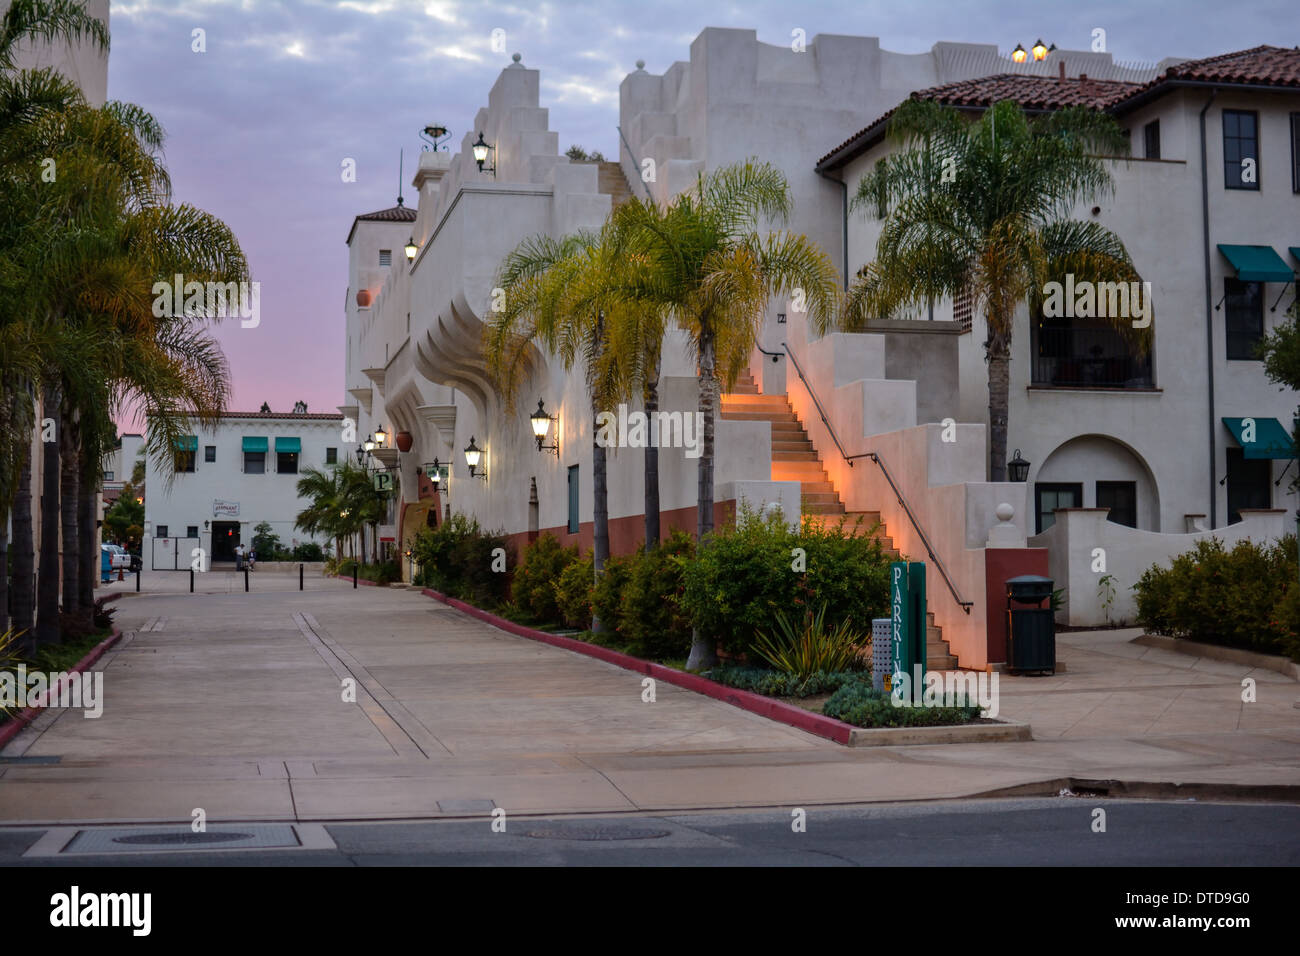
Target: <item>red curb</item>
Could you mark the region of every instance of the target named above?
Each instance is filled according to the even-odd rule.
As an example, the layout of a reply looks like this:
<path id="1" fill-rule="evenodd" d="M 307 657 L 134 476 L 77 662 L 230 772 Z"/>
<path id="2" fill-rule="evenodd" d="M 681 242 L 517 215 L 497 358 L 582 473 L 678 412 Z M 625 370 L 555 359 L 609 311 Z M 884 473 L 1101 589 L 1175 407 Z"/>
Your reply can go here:
<path id="1" fill-rule="evenodd" d="M 29 724 L 45 709 L 44 705 L 27 708 L 0 727 L 0 751 L 24 728 Z M 114 624 L 110 635 L 94 647 L 75 665 L 65 673 L 78 673 L 83 672 L 97 662 L 109 648 L 121 638 L 122 632 Z"/>
<path id="2" fill-rule="evenodd" d="M 425 588 L 420 592 L 509 633 L 598 659 L 626 669 L 646 674 L 657 680 L 701 694 L 764 717 L 843 744 L 848 744 L 853 729 L 852 725 L 795 706 L 750 692 L 728 687 L 699 676 L 640 659 L 627 654 L 572 638 L 540 631 L 505 619 L 429 588 Z"/>

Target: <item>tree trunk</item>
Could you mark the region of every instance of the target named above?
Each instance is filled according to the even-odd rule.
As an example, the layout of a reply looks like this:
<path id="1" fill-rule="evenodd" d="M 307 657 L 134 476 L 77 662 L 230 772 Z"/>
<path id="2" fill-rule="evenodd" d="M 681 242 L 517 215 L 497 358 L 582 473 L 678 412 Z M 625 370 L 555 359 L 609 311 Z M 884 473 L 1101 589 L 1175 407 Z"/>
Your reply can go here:
<path id="1" fill-rule="evenodd" d="M 0 636 L 7 631 L 9 624 L 9 613 L 8 606 L 9 598 L 8 575 L 8 549 L 9 543 L 7 518 L 0 518 Z"/>
<path id="2" fill-rule="evenodd" d="M 28 650 L 32 648 L 34 615 L 34 553 L 31 478 L 33 465 L 29 444 L 24 443 L 19 450 L 20 461 L 12 517 L 12 539 L 10 547 L 12 570 L 12 627 L 25 633 L 19 645 Z"/>
<path id="3" fill-rule="evenodd" d="M 996 482 L 1006 481 L 1007 446 L 1009 403 L 1009 349 L 1006 341 L 995 341 L 990 345 L 988 353 L 989 375 L 990 465 L 989 472 L 991 481 Z"/>
<path id="4" fill-rule="evenodd" d="M 65 613 L 75 613 L 79 606 L 81 541 L 78 528 L 80 462 L 78 451 L 79 440 L 76 436 L 71 414 L 64 414 L 64 425 L 59 434 L 61 460 L 60 511 L 62 555 L 62 605 Z"/>
<path id="5" fill-rule="evenodd" d="M 718 386 L 715 374 L 715 343 L 711 333 L 700 337 L 699 362 L 699 410 L 703 418 L 703 433 L 701 455 L 698 461 L 699 473 L 697 527 L 697 549 L 702 551 L 706 546 L 706 537 L 713 529 L 714 466 L 714 411 Z M 714 666 L 717 662 L 715 643 L 711 635 L 703 635 L 696 628 L 692 634 L 692 645 L 686 666 L 687 670 L 699 670 Z"/>
<path id="6" fill-rule="evenodd" d="M 59 438 L 62 428 L 58 390 L 51 384 L 43 388 L 43 424 L 46 419 L 53 421 L 54 439 L 42 441 L 43 474 L 41 497 L 41 536 L 39 570 L 37 580 L 37 614 L 35 641 L 37 646 L 58 643 L 60 639 L 59 615 L 60 551 L 59 533 L 60 529 L 59 493 L 61 472 Z"/>
<path id="7" fill-rule="evenodd" d="M 81 557 L 77 606 L 85 611 L 93 612 L 95 583 L 98 573 L 99 549 L 96 544 L 97 496 L 97 483 L 92 478 L 93 471 L 84 460 L 78 496 L 78 529 Z"/>
<path id="8" fill-rule="evenodd" d="M 599 575 L 608 559 L 609 553 L 608 497 L 607 472 L 607 449 L 593 440 L 593 562 L 595 573 Z"/>
<path id="9" fill-rule="evenodd" d="M 659 481 L 658 446 L 653 442 L 647 442 L 644 461 L 645 550 L 648 552 L 658 545 L 661 539 Z M 644 394 L 644 404 L 647 421 L 654 422 L 658 409 L 658 367 L 653 370 L 653 379 L 647 382 Z"/>

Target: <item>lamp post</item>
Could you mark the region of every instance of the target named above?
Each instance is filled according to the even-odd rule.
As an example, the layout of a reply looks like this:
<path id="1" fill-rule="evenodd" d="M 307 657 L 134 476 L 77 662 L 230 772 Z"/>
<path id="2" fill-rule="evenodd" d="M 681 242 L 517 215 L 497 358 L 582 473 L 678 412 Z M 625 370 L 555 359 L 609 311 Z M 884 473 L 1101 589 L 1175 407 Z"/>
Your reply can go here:
<path id="1" fill-rule="evenodd" d="M 554 451 L 556 457 L 559 458 L 558 429 L 558 417 L 549 415 L 545 410 L 543 401 L 539 399 L 538 408 L 530 417 L 531 426 L 537 443 L 538 452 L 546 450 Z M 550 429 L 552 422 L 556 422 L 556 435 L 554 444 L 544 445 L 543 443 Z"/>
<path id="2" fill-rule="evenodd" d="M 1017 448 L 1014 452 L 1013 457 L 1007 464 L 1007 468 L 1009 481 L 1021 483 L 1026 482 L 1031 463 L 1022 458 L 1020 450 Z"/>

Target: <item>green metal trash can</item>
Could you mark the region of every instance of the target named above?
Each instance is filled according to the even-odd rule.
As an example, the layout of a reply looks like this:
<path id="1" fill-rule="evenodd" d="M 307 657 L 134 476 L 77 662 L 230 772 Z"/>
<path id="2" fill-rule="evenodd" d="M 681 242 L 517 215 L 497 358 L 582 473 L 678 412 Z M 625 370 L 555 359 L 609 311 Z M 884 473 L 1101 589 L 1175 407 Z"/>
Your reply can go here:
<path id="1" fill-rule="evenodd" d="M 1011 672 L 1055 672 L 1055 628 L 1054 613 L 1050 606 L 1054 580 L 1036 575 L 1023 575 L 1006 580 L 1008 625 L 1007 669 Z M 1041 606 L 1045 600 L 1048 606 Z M 1034 605 L 1029 607 L 1015 605 Z"/>

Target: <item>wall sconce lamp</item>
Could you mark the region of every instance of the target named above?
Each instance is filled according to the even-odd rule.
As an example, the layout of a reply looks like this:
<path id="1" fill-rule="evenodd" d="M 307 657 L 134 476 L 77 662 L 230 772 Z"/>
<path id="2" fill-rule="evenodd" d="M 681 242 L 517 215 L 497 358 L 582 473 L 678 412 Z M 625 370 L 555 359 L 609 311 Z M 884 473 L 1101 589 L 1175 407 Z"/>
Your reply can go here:
<path id="1" fill-rule="evenodd" d="M 1013 458 L 1007 462 L 1007 467 L 1009 481 L 1022 483 L 1026 481 L 1031 464 L 1030 462 L 1022 458 L 1020 450 L 1017 448 L 1014 452 Z"/>
<path id="2" fill-rule="evenodd" d="M 381 448 L 386 446 L 388 435 L 382 425 L 375 430 L 373 437 L 375 446 Z"/>
<path id="3" fill-rule="evenodd" d="M 1050 51 L 1040 38 L 1036 42 L 1031 49 L 1034 61 L 1040 61 L 1044 60 Z"/>
<path id="4" fill-rule="evenodd" d="M 544 408 L 543 400 L 539 399 L 538 409 L 530 417 L 530 421 L 535 439 L 536 438 L 538 451 L 554 451 L 556 457 L 559 458 L 558 430 L 558 416 L 549 416 Z M 555 444 L 547 445 L 543 444 L 551 425 L 554 421 L 556 426 Z"/>
<path id="5" fill-rule="evenodd" d="M 408 239 L 408 243 L 404 247 L 405 254 L 408 261 L 413 261 L 418 251 L 418 247 L 412 236 Z"/>
<path id="6" fill-rule="evenodd" d="M 483 450 L 476 445 L 475 437 L 471 436 L 470 444 L 464 449 L 464 453 L 471 477 L 476 477 L 485 480 L 487 479 L 486 471 L 478 471 L 479 466 L 481 459 Z"/>
<path id="7" fill-rule="evenodd" d="M 1022 46 L 1018 44 L 1011 54 L 1011 59 L 1016 63 L 1025 63 L 1029 56 Z"/>
<path id="8" fill-rule="evenodd" d="M 479 132 L 477 141 L 471 145 L 473 156 L 480 172 L 491 172 L 495 179 L 496 173 L 494 145 L 486 143 L 483 133 Z M 489 151 L 493 151 L 493 166 L 485 168 L 485 164 Z"/>
<path id="9" fill-rule="evenodd" d="M 441 465 L 436 457 L 431 464 L 427 463 L 421 468 L 416 469 L 417 475 L 421 473 L 425 474 L 436 490 L 440 487 L 441 479 Z"/>

